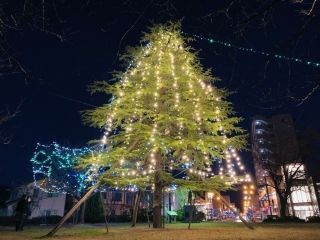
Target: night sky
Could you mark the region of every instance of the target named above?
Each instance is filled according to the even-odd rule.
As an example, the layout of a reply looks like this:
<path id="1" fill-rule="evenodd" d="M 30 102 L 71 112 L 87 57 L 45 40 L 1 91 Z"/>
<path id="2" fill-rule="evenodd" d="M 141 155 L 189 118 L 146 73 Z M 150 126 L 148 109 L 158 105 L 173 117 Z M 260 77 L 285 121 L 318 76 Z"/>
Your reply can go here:
<path id="1" fill-rule="evenodd" d="M 90 95 L 87 90 L 87 86 L 97 80 L 110 79 L 112 70 L 124 70 L 118 58 L 118 53 L 124 53 L 125 47 L 137 45 L 143 32 L 154 23 L 163 23 L 169 20 L 182 20 L 183 31 L 232 43 L 236 45 L 282 55 L 320 62 L 319 25 L 318 6 L 308 15 L 303 13 L 311 8 L 311 4 L 294 4 L 290 1 L 172 1 L 88 0 L 69 1 L 65 0 L 47 0 L 44 5 L 35 0 L 24 1 L 2 0 L 0 16 L 4 23 L 0 24 L 1 35 L 0 98 L 0 110 L 6 108 L 13 109 L 22 101 L 19 115 L 1 128 L 15 135 L 10 144 L 0 144 L 0 184 L 13 186 L 32 180 L 32 171 L 30 161 L 37 142 L 48 144 L 54 141 L 69 147 L 84 147 L 89 140 L 101 138 L 102 133 L 99 129 L 95 129 L 82 125 L 80 112 L 105 103 L 109 99 L 103 95 Z M 197 40 L 190 43 L 193 48 L 200 51 L 199 55 L 204 66 L 213 69 L 213 74 L 221 78 L 218 87 L 227 88 L 232 94 L 229 99 L 238 115 L 244 118 L 242 125 L 249 133 L 251 118 L 256 115 L 269 115 L 281 113 L 292 114 L 299 130 L 309 128 L 316 132 L 320 131 L 319 123 L 320 113 L 320 89 L 311 91 L 319 85 L 320 69 L 308 66 L 261 56 Z M 248 168 L 252 169 L 251 152 L 241 153 Z M 298 99 L 309 96 L 303 103 Z M 316 169 L 317 163 L 315 159 L 312 163 Z M 8 59 L 11 59 L 11 65 L 7 67 Z"/>

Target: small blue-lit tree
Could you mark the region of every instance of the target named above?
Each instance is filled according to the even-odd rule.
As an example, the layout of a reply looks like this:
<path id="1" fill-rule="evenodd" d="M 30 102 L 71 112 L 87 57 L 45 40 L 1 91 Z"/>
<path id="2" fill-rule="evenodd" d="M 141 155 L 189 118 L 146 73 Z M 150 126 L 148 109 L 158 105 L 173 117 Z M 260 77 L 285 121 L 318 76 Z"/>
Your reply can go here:
<path id="1" fill-rule="evenodd" d="M 61 146 L 57 143 L 53 142 L 52 144 L 48 145 L 37 144 L 34 154 L 31 160 L 32 164 L 34 181 L 37 187 L 47 192 L 51 192 L 68 193 L 74 196 L 80 196 L 93 182 L 93 169 L 89 168 L 85 170 L 76 168 L 77 162 L 83 156 L 93 155 L 93 150 L 89 148 L 69 148 Z"/>

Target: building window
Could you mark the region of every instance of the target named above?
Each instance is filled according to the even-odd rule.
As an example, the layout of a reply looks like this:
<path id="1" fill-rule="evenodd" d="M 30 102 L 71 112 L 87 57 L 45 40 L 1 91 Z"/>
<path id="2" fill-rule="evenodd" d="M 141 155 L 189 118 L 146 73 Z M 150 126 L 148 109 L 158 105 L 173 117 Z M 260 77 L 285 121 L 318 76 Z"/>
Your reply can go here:
<path id="1" fill-rule="evenodd" d="M 122 193 L 119 191 L 112 191 L 112 201 L 117 201 L 118 202 L 122 200 Z"/>
<path id="2" fill-rule="evenodd" d="M 304 165 L 300 163 L 294 163 L 296 164 L 291 164 L 287 165 L 287 168 L 289 175 L 293 176 L 294 174 L 294 179 L 305 179 L 305 174 Z"/>
<path id="3" fill-rule="evenodd" d="M 47 196 L 48 198 L 57 197 L 58 197 L 58 193 L 48 193 Z"/>
<path id="4" fill-rule="evenodd" d="M 133 193 L 131 192 L 127 192 L 126 195 L 126 204 L 128 205 L 132 205 L 133 203 Z"/>
<path id="5" fill-rule="evenodd" d="M 307 217 L 315 215 L 314 214 L 314 212 L 311 206 L 309 205 L 305 205 L 301 206 L 294 206 L 295 215 L 300 218 L 302 219 L 306 219 Z"/>
<path id="6" fill-rule="evenodd" d="M 309 190 L 307 186 L 301 186 L 299 187 L 293 187 L 292 190 L 292 195 L 291 193 L 292 198 L 292 202 L 295 203 L 302 203 L 311 202 L 310 194 Z"/>

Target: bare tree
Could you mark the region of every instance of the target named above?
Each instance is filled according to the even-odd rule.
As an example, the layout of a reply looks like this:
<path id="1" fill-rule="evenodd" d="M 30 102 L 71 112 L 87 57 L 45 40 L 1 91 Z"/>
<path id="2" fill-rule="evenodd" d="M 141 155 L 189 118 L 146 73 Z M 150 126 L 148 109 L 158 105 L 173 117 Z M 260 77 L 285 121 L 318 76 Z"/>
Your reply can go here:
<path id="1" fill-rule="evenodd" d="M 306 178 L 305 174 L 304 165 L 302 161 L 298 160 L 293 162 L 289 162 L 285 161 L 281 157 L 273 161 L 269 161 L 264 165 L 266 170 L 266 174 L 269 179 L 268 183 L 267 183 L 270 187 L 274 188 L 276 192 L 279 199 L 280 207 L 280 217 L 286 217 L 287 215 L 288 205 L 289 199 L 291 203 L 292 202 L 290 198 L 291 194 L 296 189 L 293 187 L 299 188 Z"/>
<path id="2" fill-rule="evenodd" d="M 13 136 L 12 132 L 8 131 L 6 124 L 9 122 L 19 114 L 22 104 L 22 100 L 17 106 L 15 109 L 12 110 L 11 111 L 7 105 L 3 110 L 0 110 L 0 144 L 8 144 L 12 141 L 13 137 Z"/>
<path id="3" fill-rule="evenodd" d="M 273 149 L 276 151 L 274 152 L 269 151 L 266 158 L 262 161 L 262 165 L 265 171 L 266 180 L 266 184 L 274 189 L 279 199 L 280 209 L 280 216 L 285 218 L 288 214 L 288 208 L 289 202 L 291 203 L 292 211 L 295 216 L 294 210 L 292 206 L 292 201 L 291 194 L 296 190 L 303 186 L 307 185 L 307 178 L 308 180 L 307 172 L 305 168 L 305 157 L 307 149 L 304 145 L 297 141 L 297 137 L 296 139 L 286 135 L 280 137 L 280 142 L 278 138 L 277 147 Z"/>

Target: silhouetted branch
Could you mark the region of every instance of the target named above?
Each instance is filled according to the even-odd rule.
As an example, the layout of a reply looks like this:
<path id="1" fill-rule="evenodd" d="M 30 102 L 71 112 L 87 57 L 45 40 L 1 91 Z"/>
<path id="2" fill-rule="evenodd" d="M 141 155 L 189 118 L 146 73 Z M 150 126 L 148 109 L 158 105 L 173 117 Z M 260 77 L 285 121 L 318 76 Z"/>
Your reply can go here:
<path id="1" fill-rule="evenodd" d="M 23 101 L 21 100 L 14 110 L 10 110 L 8 106 L 6 106 L 4 110 L 0 111 L 0 143 L 5 144 L 9 144 L 13 138 L 13 134 L 8 131 L 5 127 L 4 125 L 10 121 L 17 116 L 20 112 L 21 107 L 23 103 Z"/>

